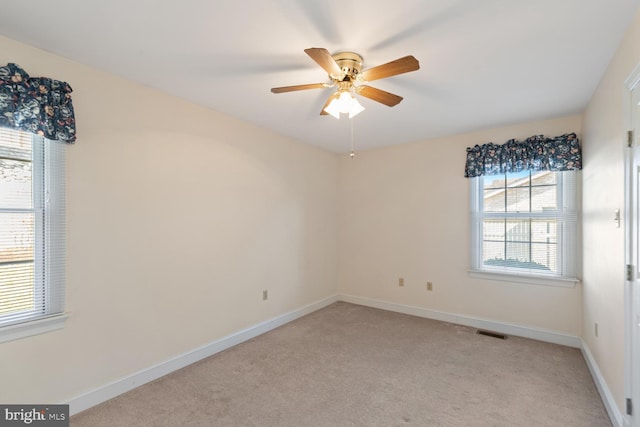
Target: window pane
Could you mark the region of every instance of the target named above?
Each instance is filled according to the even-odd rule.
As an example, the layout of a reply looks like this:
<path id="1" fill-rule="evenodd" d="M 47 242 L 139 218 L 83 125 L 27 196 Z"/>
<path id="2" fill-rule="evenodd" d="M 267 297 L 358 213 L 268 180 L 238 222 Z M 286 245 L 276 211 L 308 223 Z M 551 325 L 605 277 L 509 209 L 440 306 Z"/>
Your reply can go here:
<path id="1" fill-rule="evenodd" d="M 557 260 L 558 226 L 556 219 L 541 219 L 532 221 L 531 225 L 532 233 L 532 261 L 543 266 L 551 272 L 556 273 L 558 269 Z"/>
<path id="2" fill-rule="evenodd" d="M 536 172 L 525 171 L 489 177 L 483 177 L 483 212 L 523 212 L 555 210 L 557 203 L 557 189 L 556 174 L 548 171 Z"/>
<path id="3" fill-rule="evenodd" d="M 540 186 L 536 187 L 532 187 L 531 194 L 531 207 L 532 211 L 536 212 L 547 211 L 553 211 L 557 210 L 557 186 Z"/>
<path id="4" fill-rule="evenodd" d="M 530 245 L 531 231 L 530 224 L 530 220 L 528 218 L 519 220 L 508 220 L 506 223 L 506 266 L 517 268 L 529 268 L 528 264 L 531 260 Z"/>
<path id="5" fill-rule="evenodd" d="M 505 250 L 505 219 L 491 219 L 483 221 L 483 263 L 487 264 L 487 261 L 491 261 L 500 262 L 500 260 L 504 260 Z"/>
<path id="6" fill-rule="evenodd" d="M 515 242 L 526 243 L 530 241 L 531 236 L 530 223 L 530 218 L 524 219 L 511 219 L 506 221 L 506 240 L 509 242 Z"/>
<path id="7" fill-rule="evenodd" d="M 531 230 L 532 236 L 531 238 L 532 242 L 541 243 L 557 243 L 557 221 L 554 219 L 537 219 L 531 221 Z"/>
<path id="8" fill-rule="evenodd" d="M 530 184 L 530 171 L 522 171 L 524 172 L 510 173 L 506 173 L 506 186 L 509 188 L 528 188 Z"/>
<path id="9" fill-rule="evenodd" d="M 556 173 L 545 171 L 532 173 L 531 182 L 531 199 L 532 211 L 536 212 L 545 211 L 552 211 L 557 210 L 557 177 Z"/>
<path id="10" fill-rule="evenodd" d="M 505 262 L 504 260 L 505 252 L 505 245 L 503 241 L 498 242 L 494 241 L 483 241 L 483 264 L 493 266 L 504 266 Z"/>
<path id="11" fill-rule="evenodd" d="M 0 158 L 0 208 L 21 208 L 28 209 L 32 208 L 32 166 L 31 162 L 24 161 L 10 160 Z"/>
<path id="12" fill-rule="evenodd" d="M 524 218 L 522 219 L 489 219 L 483 221 L 483 265 L 488 266 L 541 271 L 557 273 L 557 223 L 555 219 L 538 219 Z"/>
<path id="13" fill-rule="evenodd" d="M 529 195 L 530 191 L 529 184 L 529 171 L 506 174 L 506 212 L 529 212 L 530 208 L 529 203 Z"/>
<path id="14" fill-rule="evenodd" d="M 29 261 L 34 259 L 34 213 L 0 213 L 0 264 Z"/>
<path id="15" fill-rule="evenodd" d="M 506 265 L 510 267 L 519 268 L 530 268 L 529 263 L 531 258 L 530 249 L 530 244 L 527 242 L 524 243 L 520 242 L 507 242 L 506 247 Z"/>
<path id="16" fill-rule="evenodd" d="M 557 243 L 532 243 L 531 247 L 532 255 L 532 268 L 536 268 L 548 272 L 557 273 Z"/>
<path id="17" fill-rule="evenodd" d="M 525 186 L 520 186 L 509 188 L 507 188 L 507 195 L 506 208 L 508 212 L 530 212 L 530 189 L 528 185 Z"/>
<path id="18" fill-rule="evenodd" d="M 497 190 L 492 189 L 484 191 L 483 199 L 484 205 L 484 212 L 505 212 L 505 191 L 503 187 L 503 189 Z"/>
<path id="19" fill-rule="evenodd" d="M 20 263 L 18 264 L 0 264 L 0 316 L 10 314 L 14 314 L 23 311 L 29 311 L 34 309 L 34 267 L 33 263 Z"/>
<path id="20" fill-rule="evenodd" d="M 483 187 L 485 190 L 494 189 L 505 189 L 505 179 L 506 179 L 505 175 L 489 175 L 482 177 L 483 183 Z"/>
<path id="21" fill-rule="evenodd" d="M 483 210 L 486 212 L 505 212 L 505 175 L 498 175 L 496 176 L 489 176 L 483 177 Z"/>
<path id="22" fill-rule="evenodd" d="M 32 138 L 31 134 L 12 130 L 5 128 L 0 128 L 0 158 L 5 158 L 30 161 L 32 157 Z"/>
<path id="23" fill-rule="evenodd" d="M 2 211 L 0 215 L 0 315 L 3 319 L 12 318 L 17 315 L 32 312 L 35 306 L 34 255 L 34 212 L 12 212 Z M 0 128 L 0 210 L 11 209 L 33 210 L 33 173 L 32 154 L 33 146 L 31 134 Z"/>
<path id="24" fill-rule="evenodd" d="M 505 238 L 505 219 L 485 219 L 483 223 L 483 241 L 497 241 L 504 242 Z"/>
<path id="25" fill-rule="evenodd" d="M 554 186 L 558 183 L 557 179 L 558 177 L 557 172 L 547 171 L 537 171 L 532 173 L 532 186 L 541 185 L 550 185 Z"/>

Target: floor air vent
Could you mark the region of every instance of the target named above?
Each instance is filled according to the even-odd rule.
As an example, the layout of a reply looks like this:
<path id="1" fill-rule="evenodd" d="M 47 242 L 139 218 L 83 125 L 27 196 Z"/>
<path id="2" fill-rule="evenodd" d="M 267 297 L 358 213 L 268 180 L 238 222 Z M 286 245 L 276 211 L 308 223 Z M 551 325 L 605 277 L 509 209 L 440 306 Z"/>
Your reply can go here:
<path id="1" fill-rule="evenodd" d="M 486 336 L 500 339 L 504 340 L 506 339 L 506 335 L 495 332 L 488 331 L 482 330 L 477 330 L 476 332 L 477 334 Z"/>

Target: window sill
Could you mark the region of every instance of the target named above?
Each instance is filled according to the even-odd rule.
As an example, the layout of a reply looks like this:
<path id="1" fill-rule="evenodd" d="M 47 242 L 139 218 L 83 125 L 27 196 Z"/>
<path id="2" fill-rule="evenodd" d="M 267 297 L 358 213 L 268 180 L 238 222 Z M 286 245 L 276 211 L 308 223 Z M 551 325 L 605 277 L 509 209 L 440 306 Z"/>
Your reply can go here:
<path id="1" fill-rule="evenodd" d="M 66 320 L 69 316 L 68 314 L 65 313 L 53 316 L 8 326 L 0 327 L 0 343 L 11 341 L 27 337 L 62 329 Z"/>
<path id="2" fill-rule="evenodd" d="M 503 281 L 528 284 L 569 288 L 574 288 L 581 280 L 577 278 L 561 277 L 550 277 L 527 275 L 512 274 L 499 272 L 492 272 L 480 270 L 468 270 L 470 277 L 483 279 Z"/>

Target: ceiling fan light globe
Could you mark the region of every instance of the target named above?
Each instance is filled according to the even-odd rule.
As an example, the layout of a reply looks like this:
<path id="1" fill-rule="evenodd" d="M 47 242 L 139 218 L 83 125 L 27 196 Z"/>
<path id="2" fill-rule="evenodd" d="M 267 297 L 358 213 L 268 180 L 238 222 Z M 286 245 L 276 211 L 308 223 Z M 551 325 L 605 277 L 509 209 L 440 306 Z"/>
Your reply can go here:
<path id="1" fill-rule="evenodd" d="M 365 109 L 357 100 L 356 98 L 352 98 L 352 102 L 349 113 L 349 118 L 351 119 L 352 118 L 361 112 Z"/>
<path id="2" fill-rule="evenodd" d="M 340 117 L 340 109 L 338 103 L 337 98 L 334 98 L 324 110 L 326 112 L 337 119 L 341 118 Z"/>

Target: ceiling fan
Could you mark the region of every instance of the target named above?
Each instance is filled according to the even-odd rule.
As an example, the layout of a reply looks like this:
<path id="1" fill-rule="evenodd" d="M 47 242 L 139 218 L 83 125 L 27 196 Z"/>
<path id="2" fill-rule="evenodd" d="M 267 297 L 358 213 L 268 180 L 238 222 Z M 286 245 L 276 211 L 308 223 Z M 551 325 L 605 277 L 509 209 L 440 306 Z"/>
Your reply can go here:
<path id="1" fill-rule="evenodd" d="M 348 113 L 350 119 L 364 109 L 356 100 L 355 95 L 360 95 L 391 107 L 396 105 L 404 99 L 399 96 L 367 85 L 368 82 L 409 72 L 419 70 L 419 61 L 414 57 L 409 55 L 381 65 L 361 71 L 363 60 L 362 56 L 353 52 L 340 52 L 332 55 L 325 48 L 309 48 L 304 51 L 328 73 L 331 82 L 298 85 L 272 88 L 271 92 L 280 93 L 311 89 L 319 89 L 337 86 L 337 91 L 330 95 L 319 114 L 324 115 L 329 114 L 339 119 L 341 113 Z"/>

